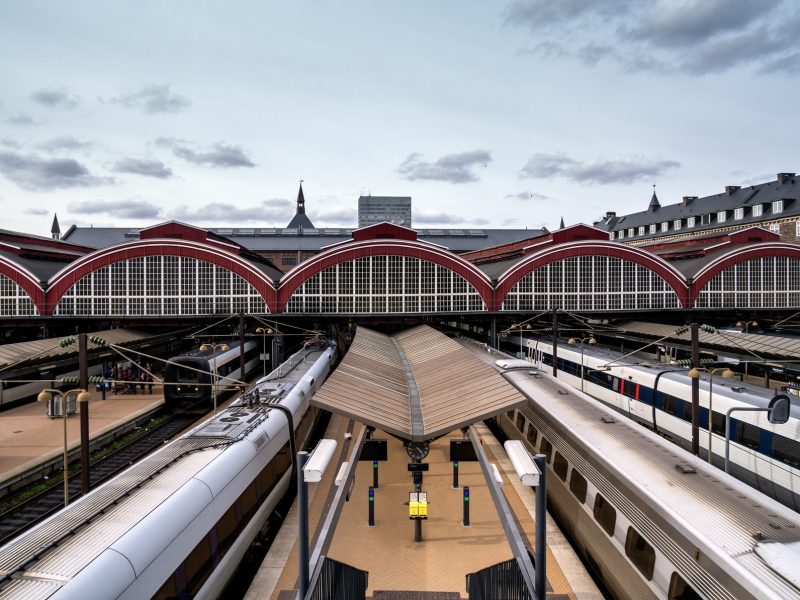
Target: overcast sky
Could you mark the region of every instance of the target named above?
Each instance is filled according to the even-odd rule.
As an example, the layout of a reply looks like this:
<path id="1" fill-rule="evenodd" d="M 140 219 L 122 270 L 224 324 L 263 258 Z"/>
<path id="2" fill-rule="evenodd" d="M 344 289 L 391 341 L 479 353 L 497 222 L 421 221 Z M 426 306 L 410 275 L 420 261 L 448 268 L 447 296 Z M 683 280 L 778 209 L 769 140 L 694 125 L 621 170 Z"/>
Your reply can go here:
<path id="1" fill-rule="evenodd" d="M 655 184 L 662 205 L 723 191 L 724 186 L 765 182 L 784 171 L 800 171 L 796 130 L 800 67 L 800 14 L 794 0 L 665 0 L 375 1 L 214 2 L 193 0 L 118 2 L 0 0 L 0 228 L 48 236 L 54 211 L 64 231 L 69 225 L 137 227 L 175 219 L 202 226 L 284 227 L 293 216 L 298 182 L 303 179 L 308 214 L 316 226 L 355 226 L 359 194 L 412 196 L 414 226 L 532 228 L 593 221 L 609 209 L 624 213 L 646 209 Z"/>

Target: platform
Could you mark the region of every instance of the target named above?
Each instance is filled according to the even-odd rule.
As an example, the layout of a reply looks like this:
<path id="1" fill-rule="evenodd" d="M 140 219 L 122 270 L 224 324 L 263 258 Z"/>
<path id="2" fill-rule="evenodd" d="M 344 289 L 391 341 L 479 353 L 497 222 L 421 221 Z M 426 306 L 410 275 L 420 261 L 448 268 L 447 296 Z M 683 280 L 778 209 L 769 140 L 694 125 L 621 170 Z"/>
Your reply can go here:
<path id="1" fill-rule="evenodd" d="M 60 469 L 64 446 L 63 437 L 63 420 L 59 418 L 48 418 L 46 402 L 35 402 L 0 412 L 0 489 L 5 489 L 14 482 L 23 480 L 29 474 L 47 472 L 49 464 L 56 462 Z M 150 415 L 159 409 L 164 403 L 163 391 L 161 385 L 154 385 L 152 394 L 138 390 L 136 394 L 115 394 L 108 391 L 103 401 L 101 392 L 90 389 L 89 412 L 90 439 L 94 440 Z M 80 446 L 80 418 L 77 413 L 67 418 L 67 439 L 70 452 Z"/>
<path id="2" fill-rule="evenodd" d="M 389 460 L 379 465 L 379 487 L 375 492 L 375 527 L 368 527 L 368 487 L 373 483 L 372 462 L 362 462 L 358 464 L 350 501 L 346 503 L 334 532 L 328 557 L 369 572 L 367 598 L 379 598 L 382 591 L 448 592 L 466 598 L 466 575 L 512 558 L 512 553 L 479 466 L 478 462 L 460 462 L 459 484 L 470 486 L 470 527 L 462 526 L 463 488 L 452 488 L 452 464 L 449 460 L 449 439 L 461 437 L 460 430 L 435 441 L 425 462 L 431 465 L 421 488 L 428 493 L 429 517 L 422 527 L 423 542 L 414 542 L 414 524 L 408 517 L 408 493 L 414 489 L 407 468 L 409 459 L 400 441 L 377 430 L 374 437 L 388 440 Z M 267 598 L 283 600 L 297 585 L 297 519 L 294 505 L 249 590 L 246 599 Z M 547 517 L 548 557 L 547 562 L 548 596 L 552 598 L 601 599 L 601 595 L 553 521 Z M 483 425 L 478 426 L 485 451 L 503 474 L 505 494 L 527 538 L 530 548 L 534 548 L 534 493 L 520 484 L 500 445 Z M 316 538 L 316 526 L 325 505 L 329 500 L 340 458 L 330 464 L 321 483 L 309 485 L 311 545 Z M 343 442 L 347 419 L 334 416 L 325 435 Z M 358 424 L 352 438 L 358 438 Z"/>

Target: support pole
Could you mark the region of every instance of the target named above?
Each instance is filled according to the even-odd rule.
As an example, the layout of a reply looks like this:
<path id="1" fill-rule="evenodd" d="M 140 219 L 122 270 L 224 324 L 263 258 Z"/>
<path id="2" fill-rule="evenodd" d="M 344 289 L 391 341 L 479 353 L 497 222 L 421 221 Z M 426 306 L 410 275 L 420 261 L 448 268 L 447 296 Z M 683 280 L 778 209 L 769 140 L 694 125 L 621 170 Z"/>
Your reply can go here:
<path id="1" fill-rule="evenodd" d="M 698 457 L 699 453 L 699 378 L 692 378 L 691 389 L 692 414 L 691 439 L 692 454 Z M 699 330 L 698 323 L 691 323 L 690 329 L 691 333 L 691 342 L 692 364 L 693 368 L 700 369 Z"/>
<path id="2" fill-rule="evenodd" d="M 297 452 L 297 499 L 299 510 L 299 532 L 298 536 L 299 556 L 299 590 L 301 599 L 305 599 L 308 589 L 309 580 L 308 517 L 307 494 L 307 487 L 304 480 L 303 469 L 310 455 L 304 451 Z"/>
<path id="3" fill-rule="evenodd" d="M 535 464 L 539 470 L 540 474 L 539 484 L 536 489 L 535 496 L 535 566 L 535 591 L 537 600 L 545 600 L 546 596 L 546 497 L 547 493 L 546 484 L 547 465 L 545 454 L 537 454 L 533 458 Z"/>
<path id="4" fill-rule="evenodd" d="M 470 526 L 470 516 L 469 505 L 470 495 L 468 486 L 464 486 L 463 491 L 463 511 L 462 524 L 465 528 Z"/>
<path id="5" fill-rule="evenodd" d="M 554 377 L 557 377 L 557 349 L 558 327 L 558 309 L 553 309 L 553 324 L 552 341 L 553 349 L 552 358 L 553 362 L 552 367 L 552 373 Z"/>
<path id="6" fill-rule="evenodd" d="M 78 334 L 79 354 L 79 383 L 78 387 L 88 391 L 88 360 L 87 341 L 87 337 L 85 333 Z"/>
<path id="7" fill-rule="evenodd" d="M 89 454 L 89 403 L 86 399 L 79 402 L 80 424 L 81 460 L 81 487 L 83 496 L 87 495 L 90 491 Z"/>
<path id="8" fill-rule="evenodd" d="M 368 527 L 375 527 L 374 508 L 374 488 L 369 486 L 368 508 Z"/>
<path id="9" fill-rule="evenodd" d="M 373 461 L 373 488 L 378 490 L 379 486 L 379 471 L 378 473 L 379 462 L 376 458 Z"/>
<path id="10" fill-rule="evenodd" d="M 240 379 L 243 381 L 247 380 L 245 371 L 246 367 L 245 350 L 245 340 L 244 317 L 244 312 L 239 312 L 239 333 L 240 355 L 239 359 L 240 367 Z"/>
<path id="11" fill-rule="evenodd" d="M 459 465 L 458 461 L 453 461 L 453 480 L 452 487 L 455 489 L 459 487 L 458 471 Z"/>

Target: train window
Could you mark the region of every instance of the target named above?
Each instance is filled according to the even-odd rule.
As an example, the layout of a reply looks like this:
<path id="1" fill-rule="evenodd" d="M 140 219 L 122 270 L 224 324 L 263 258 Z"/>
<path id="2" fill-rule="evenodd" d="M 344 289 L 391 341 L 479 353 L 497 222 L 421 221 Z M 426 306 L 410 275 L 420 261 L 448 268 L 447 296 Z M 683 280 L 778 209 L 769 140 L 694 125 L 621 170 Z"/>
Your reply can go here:
<path id="1" fill-rule="evenodd" d="M 157 592 L 153 596 L 152 600 L 165 600 L 177 597 L 177 592 L 176 577 L 173 573 Z"/>
<path id="2" fill-rule="evenodd" d="M 671 578 L 668 593 L 668 600 L 701 600 L 701 596 L 676 572 L 673 572 Z"/>
<path id="3" fill-rule="evenodd" d="M 760 434 L 760 429 L 756 426 L 745 422 L 739 421 L 736 426 L 736 432 L 735 437 L 736 441 L 747 447 L 755 449 L 759 448 Z"/>
<path id="4" fill-rule="evenodd" d="M 235 540 L 238 534 L 235 506 L 231 506 L 216 524 L 217 545 L 216 554 L 219 561 L 227 552 Z"/>
<path id="5" fill-rule="evenodd" d="M 626 554 L 631 561 L 646 578 L 647 580 L 651 580 L 653 576 L 655 561 L 655 553 L 652 547 L 633 527 L 629 527 L 627 533 L 625 547 Z"/>
<path id="6" fill-rule="evenodd" d="M 509 420 L 513 421 L 515 411 L 513 410 L 506 412 L 506 415 Z"/>
<path id="7" fill-rule="evenodd" d="M 579 502 L 584 503 L 586 498 L 587 490 L 587 481 L 574 467 L 573 469 L 570 478 L 569 486 L 571 491 L 579 501 Z"/>
<path id="8" fill-rule="evenodd" d="M 553 462 L 553 469 L 556 474 L 563 481 L 567 480 L 566 479 L 568 468 L 568 463 L 566 459 L 558 452 L 555 453 L 555 458 Z"/>
<path id="9" fill-rule="evenodd" d="M 800 443 L 799 441 L 775 434 L 772 437 L 772 455 L 775 459 L 796 467 L 800 465 Z"/>
<path id="10" fill-rule="evenodd" d="M 595 501 L 593 511 L 594 518 L 606 532 L 609 536 L 613 536 L 614 534 L 616 518 L 616 511 L 612 505 L 606 501 L 604 497 L 598 493 L 595 497 Z"/>
<path id="11" fill-rule="evenodd" d="M 675 415 L 677 411 L 677 406 L 678 400 L 673 396 L 668 395 L 664 395 L 663 400 L 663 411 L 671 415 Z"/>
<path id="12" fill-rule="evenodd" d="M 184 563 L 187 579 L 186 590 L 192 597 L 197 593 L 211 572 L 211 546 L 209 536 L 205 536 L 189 555 Z"/>
<path id="13" fill-rule="evenodd" d="M 692 403 L 684 401 L 679 401 L 682 406 L 682 416 L 683 420 L 691 422 L 692 420 Z"/>
<path id="14" fill-rule="evenodd" d="M 258 499 L 256 491 L 256 485 L 253 481 L 246 489 L 239 498 L 240 506 L 245 523 L 250 520 L 258 507 Z"/>
<path id="15" fill-rule="evenodd" d="M 551 462 L 552 454 L 552 445 L 547 439 L 543 437 L 541 442 L 540 453 L 544 453 L 546 457 L 546 461 L 548 464 Z"/>
<path id="16" fill-rule="evenodd" d="M 531 445 L 535 446 L 537 441 L 538 436 L 538 432 L 532 424 L 528 424 L 527 435 L 526 434 L 527 440 Z"/>
<path id="17" fill-rule="evenodd" d="M 712 429 L 713 433 L 716 433 L 721 435 L 725 435 L 725 415 L 714 411 L 712 418 Z"/>
<path id="18" fill-rule="evenodd" d="M 524 431 L 525 418 L 524 417 L 521 413 L 518 413 L 517 416 L 516 421 L 516 425 L 517 429 L 521 432 Z"/>

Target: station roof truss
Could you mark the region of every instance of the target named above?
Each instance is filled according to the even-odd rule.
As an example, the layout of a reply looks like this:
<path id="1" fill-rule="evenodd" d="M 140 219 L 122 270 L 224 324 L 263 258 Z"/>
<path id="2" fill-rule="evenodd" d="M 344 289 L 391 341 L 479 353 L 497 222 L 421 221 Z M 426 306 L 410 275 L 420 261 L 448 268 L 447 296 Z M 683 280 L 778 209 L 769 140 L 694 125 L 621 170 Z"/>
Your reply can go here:
<path id="1" fill-rule="evenodd" d="M 390 336 L 362 327 L 358 327 L 353 343 L 342 362 L 312 399 L 312 404 L 327 410 L 344 415 L 380 429 L 405 441 L 416 442 L 430 441 L 450 432 L 525 404 L 525 398 L 489 366 L 480 361 L 455 341 L 428 326 L 422 325 Z"/>

